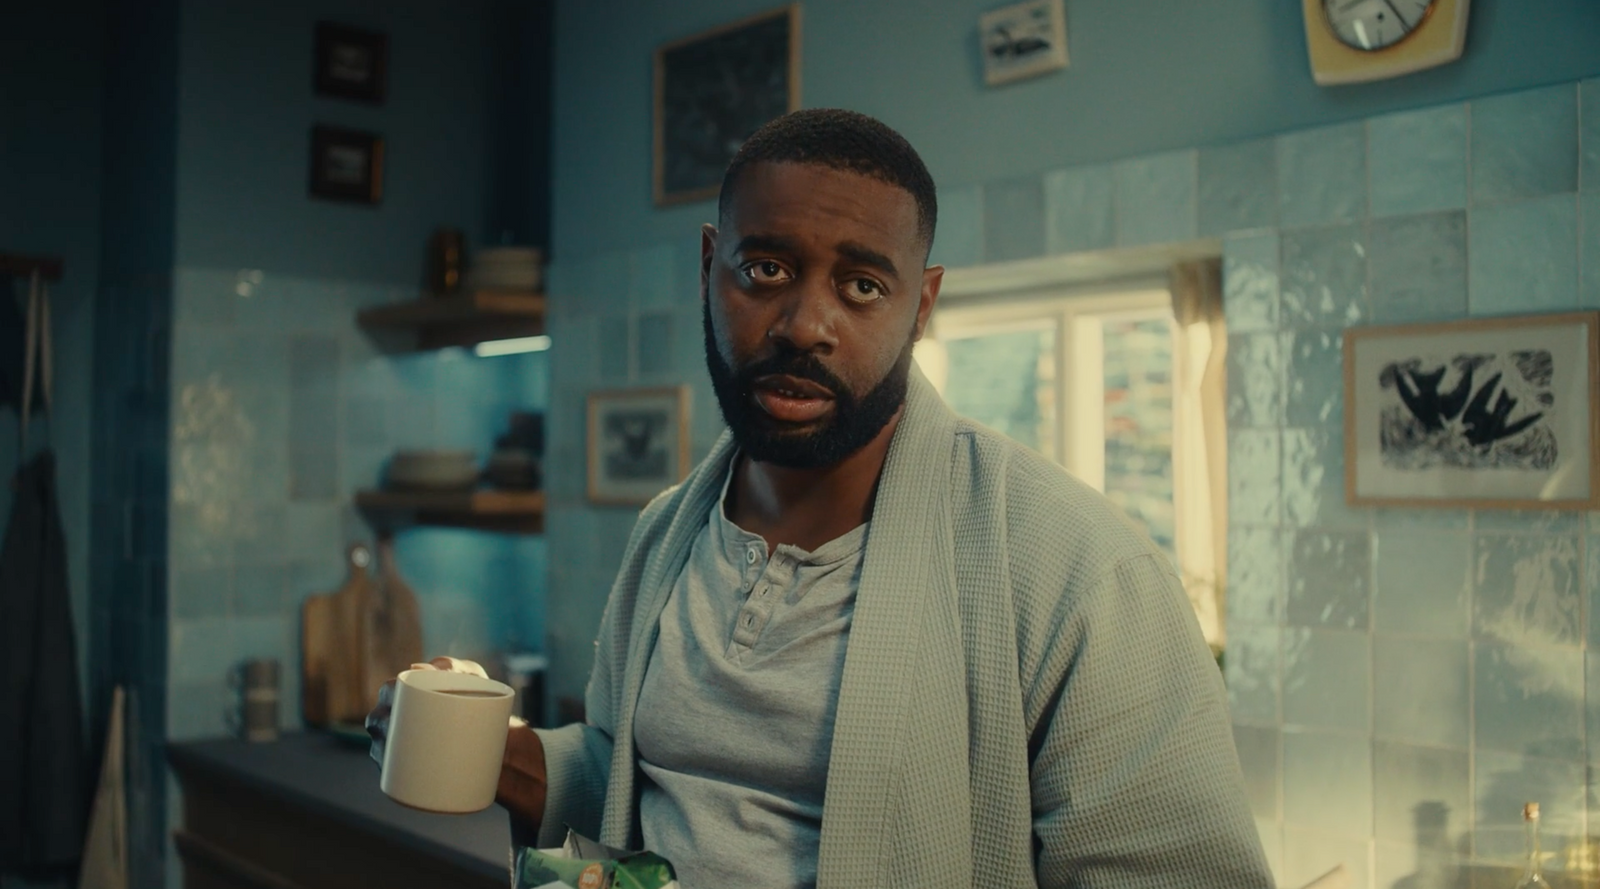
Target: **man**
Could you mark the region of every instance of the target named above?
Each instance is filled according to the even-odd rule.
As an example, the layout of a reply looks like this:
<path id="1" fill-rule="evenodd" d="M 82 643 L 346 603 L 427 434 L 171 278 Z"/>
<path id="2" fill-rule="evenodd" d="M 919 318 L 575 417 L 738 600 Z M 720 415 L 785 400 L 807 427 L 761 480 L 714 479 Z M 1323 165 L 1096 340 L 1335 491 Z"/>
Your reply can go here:
<path id="1" fill-rule="evenodd" d="M 1271 881 L 1243 793 L 1219 676 L 1170 562 L 1101 497 L 1033 453 L 950 412 L 910 360 L 935 305 L 944 269 L 926 266 L 937 214 L 933 181 L 911 146 L 881 123 L 853 112 L 809 109 L 773 121 L 747 140 L 724 175 L 717 225 L 702 229 L 702 283 L 708 367 L 729 432 L 684 483 L 660 496 L 640 514 L 602 620 L 587 698 L 588 723 L 551 731 L 511 730 L 500 790 L 518 841 L 557 845 L 567 825 L 616 846 L 650 848 L 673 862 L 686 889 L 726 887 L 1270 887 Z M 372 721 L 381 743 L 383 710 Z"/>

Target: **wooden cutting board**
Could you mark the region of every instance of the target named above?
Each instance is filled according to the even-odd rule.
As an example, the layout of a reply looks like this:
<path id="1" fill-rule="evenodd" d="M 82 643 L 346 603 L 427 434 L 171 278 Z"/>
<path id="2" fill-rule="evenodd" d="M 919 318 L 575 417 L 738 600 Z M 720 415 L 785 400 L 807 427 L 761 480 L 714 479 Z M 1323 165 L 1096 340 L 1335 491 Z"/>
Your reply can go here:
<path id="1" fill-rule="evenodd" d="M 347 579 L 340 589 L 330 594 L 317 594 L 307 597 L 302 609 L 302 712 L 306 724 L 324 726 L 339 723 L 362 723 L 371 708 L 365 688 L 368 678 L 364 654 L 367 648 L 368 618 L 374 586 L 367 573 L 372 554 L 365 545 L 353 545 L 347 551 Z M 376 686 L 371 697 L 375 704 Z"/>
<path id="2" fill-rule="evenodd" d="M 395 559 L 393 537 L 385 535 L 378 539 L 378 578 L 368 602 L 367 633 L 365 639 L 367 700 L 375 707 L 378 688 L 384 683 L 423 660 L 423 645 L 420 611 L 415 593 L 399 574 Z"/>

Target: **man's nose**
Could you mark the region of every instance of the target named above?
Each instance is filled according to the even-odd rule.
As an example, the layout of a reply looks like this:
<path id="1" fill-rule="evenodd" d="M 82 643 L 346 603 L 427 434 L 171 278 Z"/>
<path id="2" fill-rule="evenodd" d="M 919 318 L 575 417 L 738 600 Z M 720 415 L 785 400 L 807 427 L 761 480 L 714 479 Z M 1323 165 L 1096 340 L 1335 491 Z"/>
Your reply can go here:
<path id="1" fill-rule="evenodd" d="M 836 331 L 838 305 L 832 291 L 832 284 L 825 277 L 804 279 L 787 289 L 781 298 L 780 311 L 766 334 L 769 338 L 795 350 L 822 355 L 830 355 L 837 344 Z"/>

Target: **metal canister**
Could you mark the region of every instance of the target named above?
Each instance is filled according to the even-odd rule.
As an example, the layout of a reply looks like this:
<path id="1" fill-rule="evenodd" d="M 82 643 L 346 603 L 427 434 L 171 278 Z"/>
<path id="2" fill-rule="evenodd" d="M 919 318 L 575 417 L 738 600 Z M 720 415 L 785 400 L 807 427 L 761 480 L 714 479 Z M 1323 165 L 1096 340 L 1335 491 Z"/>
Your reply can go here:
<path id="1" fill-rule="evenodd" d="M 246 661 L 238 667 L 239 705 L 240 709 L 239 730 L 244 739 L 251 742 L 269 742 L 277 740 L 279 733 L 279 693 L 280 665 L 276 659 L 264 658 Z"/>
<path id="2" fill-rule="evenodd" d="M 460 290 L 465 263 L 464 235 L 460 229 L 444 227 L 436 230 L 430 240 L 428 285 L 430 293 L 436 296 L 448 296 L 456 294 Z"/>

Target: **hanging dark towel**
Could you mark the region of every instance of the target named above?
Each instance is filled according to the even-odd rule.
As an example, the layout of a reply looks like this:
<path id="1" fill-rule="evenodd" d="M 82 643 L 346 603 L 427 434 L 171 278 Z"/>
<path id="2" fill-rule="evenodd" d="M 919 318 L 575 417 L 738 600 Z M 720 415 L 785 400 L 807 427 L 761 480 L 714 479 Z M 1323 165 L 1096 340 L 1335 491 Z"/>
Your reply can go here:
<path id="1" fill-rule="evenodd" d="M 78 674 L 64 538 L 57 505 L 54 456 L 47 450 L 34 457 L 16 476 L 15 500 L 0 555 L 0 709 L 0 873 L 38 878 L 74 874 L 84 838 L 87 796 Z"/>

